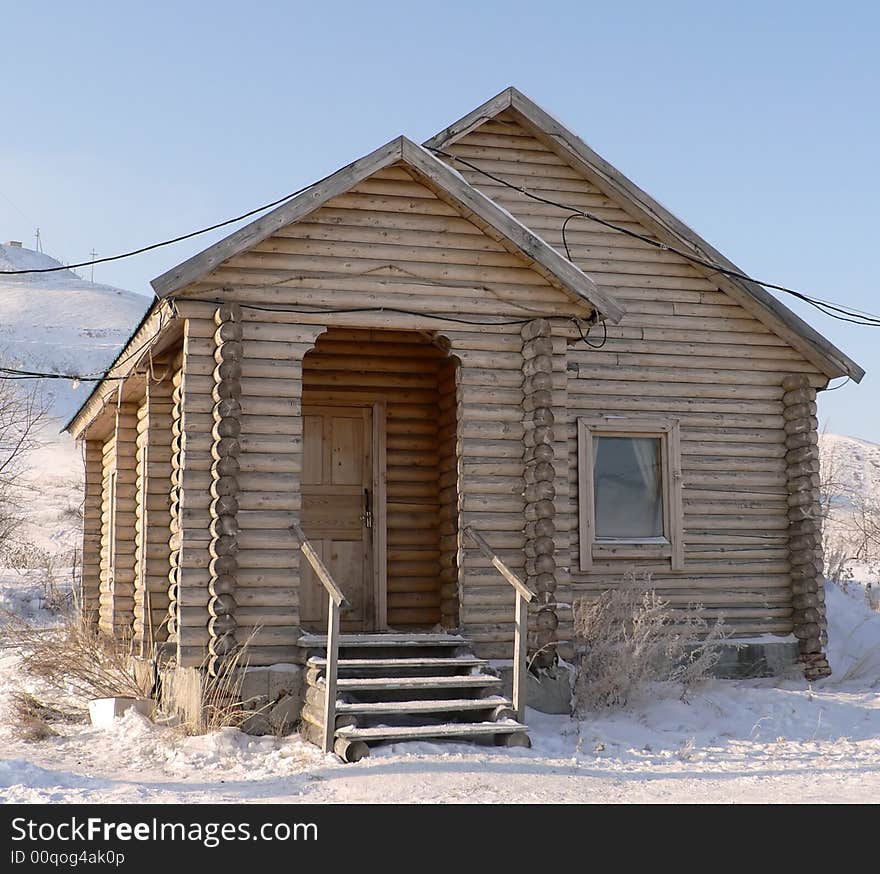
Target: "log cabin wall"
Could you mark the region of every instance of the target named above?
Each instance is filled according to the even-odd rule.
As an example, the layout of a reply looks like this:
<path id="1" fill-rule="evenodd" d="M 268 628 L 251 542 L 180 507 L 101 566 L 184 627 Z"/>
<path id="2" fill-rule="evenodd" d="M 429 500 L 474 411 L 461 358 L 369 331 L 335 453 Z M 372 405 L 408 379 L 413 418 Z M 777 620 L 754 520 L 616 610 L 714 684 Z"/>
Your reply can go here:
<path id="1" fill-rule="evenodd" d="M 249 575 L 255 588 L 254 617 L 269 619 L 279 611 L 263 608 L 284 598 L 283 625 L 260 632 L 263 643 L 252 647 L 252 664 L 286 660 L 297 623 L 298 551 L 286 528 L 298 512 L 301 441 L 300 368 L 303 355 L 326 328 L 433 332 L 448 341 L 448 353 L 460 363 L 456 377 L 458 507 L 449 504 L 437 552 L 444 586 L 441 602 L 409 616 L 451 622 L 458 577 L 461 589 L 460 624 L 485 655 L 510 658 L 514 601 L 512 588 L 471 544 L 459 544 L 452 520 L 474 525 L 512 568 L 524 573 L 522 341 L 519 322 L 548 314 L 564 322 L 569 315 L 585 315 L 585 306 L 571 300 L 521 257 L 511 253 L 400 166 L 384 170 L 225 264 L 175 298 L 178 306 L 207 342 L 213 335 L 211 319 L 218 300 L 239 303 L 243 312 L 242 440 L 239 575 Z M 266 465 L 271 451 L 289 456 L 292 470 L 280 479 L 272 466 L 253 471 L 248 488 L 244 483 L 249 440 L 255 451 L 255 464 Z M 210 404 L 205 400 L 203 418 L 191 420 L 198 434 L 211 432 Z M 383 312 L 302 312 L 308 306 L 339 309 L 388 308 Z M 391 578 L 404 579 L 410 550 L 401 550 Z M 199 379 L 199 393 L 209 400 L 212 359 Z M 419 593 L 401 591 L 395 617 L 402 621 L 405 600 L 415 603 Z M 444 483 L 451 480 L 448 443 L 440 454 L 445 461 Z M 451 440 L 452 411 L 446 408 L 443 434 Z M 289 374 L 265 368 L 283 361 Z M 443 322 L 443 316 L 477 323 Z M 564 388 L 564 370 L 553 377 Z M 414 440 L 418 435 L 400 434 L 400 440 Z M 267 546 L 282 543 L 282 552 Z"/>
<path id="2" fill-rule="evenodd" d="M 737 635 L 793 631 L 782 381 L 786 373 L 799 372 L 816 388 L 828 381 L 799 354 L 679 257 L 585 220 L 569 222 L 566 235 L 574 262 L 601 286 L 607 285 L 628 310 L 619 326 L 608 326 L 607 341 L 601 349 L 588 349 L 579 341 L 568 348 L 564 435 L 569 449 L 568 487 L 557 495 L 557 520 L 568 520 L 569 532 L 557 531 L 557 551 L 571 568 L 571 588 L 560 579 L 559 602 L 601 591 L 633 567 L 652 574 L 655 585 L 673 604 L 703 603 L 708 619 L 724 615 L 727 624 Z M 680 420 L 684 506 L 684 570 L 672 572 L 668 561 L 624 558 L 597 559 L 588 573 L 580 571 L 578 559 L 576 419 L 603 414 L 676 417 Z M 644 234 L 649 231 L 506 112 L 443 148 L 512 183 Z M 563 252 L 561 228 L 568 211 L 534 201 L 459 164 L 453 165 L 466 179 Z M 570 637 L 570 616 L 561 615 L 560 638 Z M 594 328 L 589 342 L 600 343 L 603 330 Z"/>
<path id="3" fill-rule="evenodd" d="M 179 558 L 172 551 L 174 607 L 179 615 L 178 654 L 181 664 L 200 665 L 208 659 L 212 630 L 211 600 L 228 593 L 216 588 L 212 566 L 212 526 L 215 516 L 235 517 L 238 529 L 235 572 L 218 575 L 234 578 L 234 616 L 236 640 L 248 644 L 249 663 L 256 666 L 291 661 L 299 654 L 295 643 L 299 630 L 299 551 L 289 526 L 297 519 L 301 501 L 299 488 L 302 459 L 301 375 L 303 357 L 325 327 L 278 322 L 270 313 L 241 309 L 240 437 L 227 439 L 237 443 L 238 458 L 237 492 L 221 513 L 211 492 L 218 444 L 215 434 L 215 398 L 218 341 L 217 306 L 181 301 L 178 308 L 186 320 L 186 338 L 179 392 L 179 422 L 173 428 L 186 436 L 173 460 L 180 504 L 172 504 L 181 532 L 172 541 Z"/>
<path id="4" fill-rule="evenodd" d="M 173 373 L 179 369 L 181 354 L 168 353 L 153 361 L 146 380 L 145 394 L 137 412 L 137 483 L 134 629 L 135 642 L 143 642 L 147 654 L 152 643 L 166 641 L 168 634 L 169 579 L 170 565 L 171 508 Z"/>
<path id="5" fill-rule="evenodd" d="M 102 506 L 101 523 L 101 564 L 99 610 L 99 627 L 104 633 L 122 638 L 131 638 L 134 616 L 136 485 L 136 445 L 137 403 L 126 402 L 118 405 L 115 415 L 115 427 L 113 433 L 105 439 L 103 446 Z"/>
<path id="6" fill-rule="evenodd" d="M 85 439 L 83 443 L 83 451 L 85 472 L 84 483 L 82 567 L 80 590 L 80 600 L 83 614 L 90 623 L 97 623 L 99 606 L 101 582 L 103 470 L 103 441 L 95 439 Z"/>
<path id="7" fill-rule="evenodd" d="M 460 361 L 447 355 L 440 363 L 437 373 L 439 398 L 437 461 L 439 510 L 438 569 L 441 623 L 444 628 L 456 629 L 460 622 L 461 579 L 459 575 L 458 554 L 460 546 L 459 535 L 460 530 L 459 521 L 461 506 L 459 491 L 460 472 L 456 448 L 458 438 L 460 401 L 458 383 Z"/>
<path id="8" fill-rule="evenodd" d="M 98 622 L 100 629 L 106 634 L 113 634 L 113 590 L 112 583 L 113 545 L 112 531 L 114 527 L 115 499 L 115 485 L 116 441 L 114 430 L 101 443 L 102 470 L 101 475 L 100 576 Z"/>

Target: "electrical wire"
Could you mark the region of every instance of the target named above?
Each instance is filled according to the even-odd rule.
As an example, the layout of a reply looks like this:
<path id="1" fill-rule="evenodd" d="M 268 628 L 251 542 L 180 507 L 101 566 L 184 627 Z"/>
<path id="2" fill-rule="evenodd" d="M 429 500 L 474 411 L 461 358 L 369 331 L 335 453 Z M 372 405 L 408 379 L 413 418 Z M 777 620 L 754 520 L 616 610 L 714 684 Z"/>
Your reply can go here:
<path id="1" fill-rule="evenodd" d="M 0 275 L 19 275 L 48 273 L 84 267 L 121 260 L 163 247 L 187 240 L 192 238 L 235 223 L 272 208 L 278 206 L 291 199 L 326 181 L 332 174 L 324 177 L 280 198 L 232 218 L 216 223 L 210 226 L 169 239 L 150 244 L 130 251 L 115 255 L 78 263 L 49 268 L 42 268 L 0 271 Z"/>
<path id="2" fill-rule="evenodd" d="M 433 153 L 459 163 L 507 188 L 514 190 L 538 202 L 571 212 L 562 224 L 563 244 L 570 261 L 571 254 L 566 237 L 568 223 L 575 218 L 589 220 L 663 251 L 669 251 L 691 262 L 728 277 L 754 283 L 795 297 L 826 315 L 837 320 L 871 327 L 880 327 L 880 316 L 811 296 L 786 286 L 754 278 L 737 270 L 719 265 L 686 251 L 654 239 L 649 236 L 615 224 L 583 210 L 539 195 L 482 168 L 470 161 L 441 149 L 431 148 Z M 120 254 L 58 267 L 0 271 L 0 275 L 19 275 L 48 273 L 117 261 L 180 242 L 238 222 L 283 203 L 326 181 L 333 173 L 273 201 L 234 217 L 197 230 Z"/>
<path id="3" fill-rule="evenodd" d="M 542 196 L 502 178 L 457 155 L 435 148 L 431 152 L 461 164 L 501 185 L 543 204 L 569 211 L 571 215 L 565 218 L 562 228 L 563 244 L 570 261 L 571 255 L 565 236 L 568 222 L 575 218 L 590 220 L 610 229 L 641 241 L 659 250 L 672 252 L 692 262 L 728 277 L 754 283 L 792 296 L 810 305 L 831 318 L 871 327 L 880 327 L 880 316 L 848 307 L 843 307 L 785 286 L 754 278 L 734 269 L 724 267 L 630 229 L 615 224 L 583 210 Z"/>
<path id="4" fill-rule="evenodd" d="M 834 391 L 844 387 L 852 380 L 848 375 L 844 380 L 844 381 L 837 385 L 831 388 L 827 388 L 823 390 L 825 392 Z"/>

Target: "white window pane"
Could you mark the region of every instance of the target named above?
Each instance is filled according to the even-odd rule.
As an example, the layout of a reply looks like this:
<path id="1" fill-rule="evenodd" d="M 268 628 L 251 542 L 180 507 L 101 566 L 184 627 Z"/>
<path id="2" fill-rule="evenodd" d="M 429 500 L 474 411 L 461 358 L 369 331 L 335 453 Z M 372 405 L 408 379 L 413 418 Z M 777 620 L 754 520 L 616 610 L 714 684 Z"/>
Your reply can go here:
<path id="1" fill-rule="evenodd" d="M 661 439 L 656 437 L 615 437 L 593 435 L 593 470 L 596 534 L 596 539 L 639 539 L 663 537 Z"/>

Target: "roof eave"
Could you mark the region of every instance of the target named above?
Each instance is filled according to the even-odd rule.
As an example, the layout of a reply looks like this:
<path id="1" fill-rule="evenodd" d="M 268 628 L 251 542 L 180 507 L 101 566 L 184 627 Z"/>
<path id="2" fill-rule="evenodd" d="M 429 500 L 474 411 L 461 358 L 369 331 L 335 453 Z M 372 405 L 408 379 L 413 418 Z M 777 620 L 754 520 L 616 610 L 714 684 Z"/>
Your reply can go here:
<path id="1" fill-rule="evenodd" d="M 616 323 L 624 315 L 624 308 L 606 292 L 599 288 L 587 275 L 509 213 L 468 183 L 462 176 L 424 148 L 404 137 L 399 137 L 366 156 L 350 164 L 258 219 L 156 278 L 151 283 L 157 295 L 163 299 L 205 276 L 223 263 L 269 237 L 280 228 L 300 220 L 337 195 L 344 193 L 377 171 L 399 162 L 411 168 L 458 203 L 464 212 L 475 215 L 510 242 L 526 258 L 539 264 L 579 303 L 588 304 L 600 317 Z"/>

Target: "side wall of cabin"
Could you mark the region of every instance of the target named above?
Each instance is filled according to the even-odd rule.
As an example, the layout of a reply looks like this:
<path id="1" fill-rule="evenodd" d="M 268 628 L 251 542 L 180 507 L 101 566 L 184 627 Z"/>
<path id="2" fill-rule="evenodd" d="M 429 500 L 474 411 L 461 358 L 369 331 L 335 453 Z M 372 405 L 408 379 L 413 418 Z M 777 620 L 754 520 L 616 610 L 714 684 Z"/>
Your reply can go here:
<path id="1" fill-rule="evenodd" d="M 602 348 L 590 349 L 576 338 L 566 349 L 565 400 L 560 393 L 557 408 L 565 414 L 556 426 L 567 445 L 567 476 L 557 489 L 557 551 L 567 556 L 570 575 L 560 572 L 560 603 L 597 593 L 632 571 L 649 573 L 662 595 L 674 604 L 702 603 L 708 618 L 722 617 L 735 634 L 790 633 L 794 628 L 789 537 L 789 467 L 783 381 L 790 374 L 802 374 L 813 388 L 825 387 L 827 380 L 815 367 L 681 258 L 589 221 L 578 219 L 568 222 L 566 237 L 572 260 L 601 286 L 607 286 L 628 311 L 619 325 L 595 328 L 588 339 Z M 603 416 L 676 419 L 680 425 L 684 542 L 684 568 L 673 572 L 669 560 L 597 555 L 588 569 L 580 568 L 579 549 L 577 419 Z M 548 199 L 567 204 L 639 233 L 651 233 L 526 129 L 509 113 L 504 113 L 444 148 L 489 172 Z M 568 211 L 537 202 L 460 164 L 452 164 L 467 180 L 564 253 L 561 228 Z M 815 407 L 808 400 L 803 414 L 815 447 Z M 571 616 L 563 614 L 559 638 L 570 638 Z"/>

